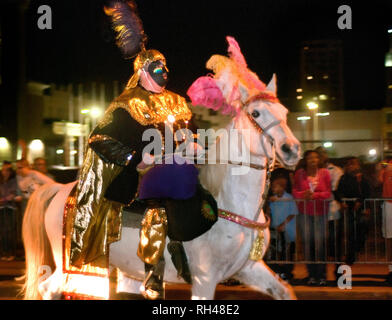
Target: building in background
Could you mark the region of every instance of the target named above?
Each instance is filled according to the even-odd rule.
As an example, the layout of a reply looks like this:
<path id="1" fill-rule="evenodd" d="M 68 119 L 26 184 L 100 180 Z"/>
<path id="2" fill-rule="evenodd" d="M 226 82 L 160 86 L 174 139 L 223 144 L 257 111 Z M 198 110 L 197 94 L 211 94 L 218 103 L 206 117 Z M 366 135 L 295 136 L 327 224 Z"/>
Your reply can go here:
<path id="1" fill-rule="evenodd" d="M 315 148 L 319 146 L 324 146 L 332 158 L 343 158 L 349 156 L 358 156 L 365 162 L 373 162 L 377 161 L 385 156 L 387 149 L 387 141 L 383 139 L 383 133 L 387 131 L 392 133 L 392 108 L 386 108 L 378 110 L 356 110 L 350 111 L 342 110 L 338 110 L 327 112 L 310 112 L 310 110 L 306 110 L 302 112 L 292 112 L 288 114 L 287 122 L 293 133 L 301 143 L 302 151 Z M 191 106 L 197 124 L 202 128 L 210 128 L 217 129 L 226 127 L 231 120 L 230 116 L 225 116 L 212 112 L 208 109 L 196 106 Z M 317 121 L 318 132 L 317 136 L 317 140 L 314 140 L 313 129 L 313 123 Z"/>
<path id="2" fill-rule="evenodd" d="M 26 144 L 27 157 L 30 162 L 36 157 L 45 157 L 49 165 L 78 166 L 83 162 L 83 154 L 87 136 L 92 128 L 97 122 L 114 97 L 118 95 L 119 85 L 117 81 L 109 84 L 99 83 L 91 83 L 63 86 L 29 81 L 26 87 L 26 102 L 19 115 L 17 130 L 18 139 L 24 140 Z M 8 137 L 6 132 L 0 138 L 0 160 L 16 160 L 22 156 L 22 151 L 18 144 Z"/>
<path id="3" fill-rule="evenodd" d="M 295 109 L 299 111 L 306 108 L 306 104 L 312 101 L 317 102 L 320 106 L 320 110 L 343 110 L 344 102 L 343 73 L 343 55 L 342 42 L 339 40 L 316 40 L 310 41 L 302 42 L 300 52 L 300 66 L 298 84 L 295 93 L 291 93 L 290 96 L 295 95 L 296 104 Z"/>
<path id="4" fill-rule="evenodd" d="M 392 107 L 392 27 L 388 29 L 389 37 L 389 51 L 386 53 L 385 58 L 385 64 L 386 84 L 386 107 Z"/>
<path id="5" fill-rule="evenodd" d="M 378 160 L 384 156 L 386 142 L 383 138 L 383 132 L 388 126 L 386 119 L 387 110 L 383 109 L 381 110 L 351 110 L 353 111 L 340 110 L 310 114 L 307 112 L 297 112 L 289 113 L 288 118 L 288 124 L 297 138 L 301 141 L 303 150 L 312 149 L 318 146 L 323 146 L 327 149 L 330 156 L 334 158 L 341 158 L 349 156 L 355 156 L 359 157 L 366 162 L 373 162 Z M 313 140 L 313 121 L 318 121 L 318 140 Z"/>
<path id="6" fill-rule="evenodd" d="M 385 156 L 392 156 L 392 28 L 389 28 L 388 32 L 389 34 L 389 50 L 385 56 L 385 65 L 386 93 L 385 106 L 383 114 L 383 118 L 385 124 L 383 128 L 383 139 L 386 141 L 385 146 Z"/>

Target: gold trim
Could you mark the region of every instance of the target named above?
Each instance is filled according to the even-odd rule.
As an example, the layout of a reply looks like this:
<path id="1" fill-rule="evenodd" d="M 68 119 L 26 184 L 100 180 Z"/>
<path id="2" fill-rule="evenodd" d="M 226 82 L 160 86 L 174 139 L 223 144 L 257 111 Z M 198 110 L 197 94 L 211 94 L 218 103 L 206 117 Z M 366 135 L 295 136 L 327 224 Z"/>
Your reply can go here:
<path id="1" fill-rule="evenodd" d="M 104 118 L 100 121 L 99 126 L 101 128 L 109 124 L 112 120 L 112 113 L 118 108 L 124 108 L 131 116 L 131 117 L 144 126 L 158 124 L 167 121 L 169 115 L 175 116 L 175 121 L 182 120 L 186 121 L 191 119 L 192 113 L 187 104 L 185 98 L 168 90 L 165 90 L 161 93 L 152 93 L 138 86 L 134 87 L 136 88 L 125 89 L 123 93 L 116 99 L 112 103 L 106 111 Z"/>

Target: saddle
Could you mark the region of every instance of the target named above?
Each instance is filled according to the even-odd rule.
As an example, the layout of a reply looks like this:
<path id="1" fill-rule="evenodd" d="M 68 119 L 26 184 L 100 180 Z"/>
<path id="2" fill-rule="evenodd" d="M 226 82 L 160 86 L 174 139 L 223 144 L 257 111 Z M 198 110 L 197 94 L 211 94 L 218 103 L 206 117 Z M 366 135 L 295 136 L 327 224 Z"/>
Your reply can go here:
<path id="1" fill-rule="evenodd" d="M 165 207 L 168 221 L 168 236 L 171 240 L 178 241 L 190 241 L 200 236 L 209 230 L 215 224 L 218 219 L 218 210 L 216 201 L 210 193 L 198 183 L 194 196 L 186 200 L 158 199 L 154 201 L 156 206 L 160 206 Z M 129 206 L 123 208 L 122 223 L 124 227 L 139 228 L 145 211 L 147 207 L 147 201 L 136 200 Z"/>
<path id="2" fill-rule="evenodd" d="M 191 277 L 185 251 L 182 244 L 183 241 L 190 241 L 200 236 L 209 230 L 215 224 L 218 219 L 218 211 L 217 204 L 212 195 L 198 183 L 195 195 L 189 199 L 183 200 L 163 199 L 153 200 L 156 206 L 165 207 L 168 223 L 168 230 L 167 235 L 170 240 L 167 246 L 169 253 L 170 251 L 172 261 L 179 275 L 187 282 L 191 284 Z M 143 217 L 147 204 L 145 201 L 135 201 L 132 205 L 123 209 L 122 220 L 123 227 L 140 228 Z"/>

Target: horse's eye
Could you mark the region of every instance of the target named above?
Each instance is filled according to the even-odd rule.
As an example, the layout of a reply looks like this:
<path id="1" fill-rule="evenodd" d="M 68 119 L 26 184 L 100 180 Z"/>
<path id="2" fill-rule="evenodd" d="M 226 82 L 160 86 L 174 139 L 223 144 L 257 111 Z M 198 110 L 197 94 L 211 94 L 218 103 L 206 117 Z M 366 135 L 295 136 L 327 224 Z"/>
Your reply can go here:
<path id="1" fill-rule="evenodd" d="M 253 118 L 258 118 L 260 115 L 259 111 L 255 110 L 254 110 L 251 115 L 252 115 Z"/>

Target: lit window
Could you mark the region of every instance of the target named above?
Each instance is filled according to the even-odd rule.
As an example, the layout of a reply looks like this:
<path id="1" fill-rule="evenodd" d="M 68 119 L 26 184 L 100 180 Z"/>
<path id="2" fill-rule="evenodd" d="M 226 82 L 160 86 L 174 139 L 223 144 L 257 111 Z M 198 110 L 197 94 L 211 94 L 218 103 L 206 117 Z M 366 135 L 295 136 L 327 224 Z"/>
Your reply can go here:
<path id="1" fill-rule="evenodd" d="M 297 90 L 296 88 L 296 92 L 303 92 L 303 89 L 302 88 L 298 88 Z"/>
<path id="2" fill-rule="evenodd" d="M 324 94 L 320 94 L 322 95 L 319 95 L 319 99 L 322 100 L 327 100 L 328 98 L 328 96 Z"/>
<path id="3" fill-rule="evenodd" d="M 324 79 L 328 79 L 330 77 L 328 75 L 324 75 L 323 78 Z"/>
<path id="4" fill-rule="evenodd" d="M 331 142 L 326 142 L 322 145 L 326 148 L 331 148 L 333 145 L 333 143 Z"/>
<path id="5" fill-rule="evenodd" d="M 313 76 L 307 76 L 307 80 L 312 80 L 313 78 Z"/>
<path id="6" fill-rule="evenodd" d="M 303 96 L 298 96 L 296 97 L 298 101 L 299 100 L 303 99 Z"/>
<path id="7" fill-rule="evenodd" d="M 312 118 L 308 116 L 301 116 L 296 118 L 298 119 L 296 120 L 303 121 L 309 120 Z"/>

